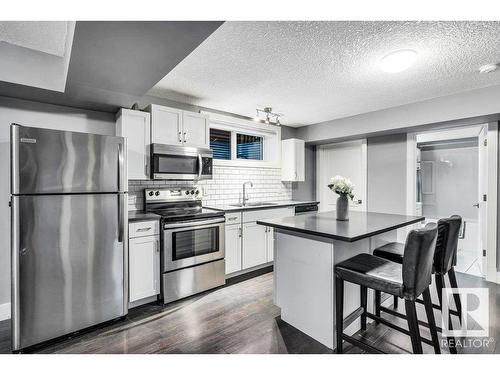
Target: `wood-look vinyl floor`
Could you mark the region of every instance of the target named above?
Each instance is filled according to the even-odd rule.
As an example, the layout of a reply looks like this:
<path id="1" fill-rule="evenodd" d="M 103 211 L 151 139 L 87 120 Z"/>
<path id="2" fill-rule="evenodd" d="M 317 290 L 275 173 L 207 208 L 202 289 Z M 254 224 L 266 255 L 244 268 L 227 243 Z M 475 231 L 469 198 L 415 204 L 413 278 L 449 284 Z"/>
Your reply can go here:
<path id="1" fill-rule="evenodd" d="M 263 275 L 196 296 L 165 306 L 158 304 L 151 304 L 132 309 L 126 318 L 29 351 L 36 353 L 221 353 L 332 353 L 328 348 L 286 323 L 280 319 L 280 309 L 272 304 L 272 272 Z M 500 353 L 500 321 L 496 321 L 496 315 L 500 316 L 500 285 L 487 283 L 476 277 L 458 273 L 458 282 L 461 287 L 488 287 L 490 291 L 490 335 L 495 340 L 487 347 L 458 349 L 459 353 Z M 411 343 L 407 336 L 384 326 L 371 322 L 366 332 L 358 332 L 356 336 L 386 352 L 395 353 L 411 353 Z M 10 321 L 2 321 L 0 325 L 0 353 L 10 353 Z M 385 317 L 406 328 L 406 321 L 384 314 Z M 358 349 L 346 344 L 347 353 L 363 353 Z M 430 346 L 423 344 L 425 353 L 434 353 Z M 424 319 L 423 308 L 419 307 L 419 316 Z M 428 331 L 422 328 L 422 335 L 429 337 Z M 439 313 L 436 312 L 437 321 L 440 322 Z"/>

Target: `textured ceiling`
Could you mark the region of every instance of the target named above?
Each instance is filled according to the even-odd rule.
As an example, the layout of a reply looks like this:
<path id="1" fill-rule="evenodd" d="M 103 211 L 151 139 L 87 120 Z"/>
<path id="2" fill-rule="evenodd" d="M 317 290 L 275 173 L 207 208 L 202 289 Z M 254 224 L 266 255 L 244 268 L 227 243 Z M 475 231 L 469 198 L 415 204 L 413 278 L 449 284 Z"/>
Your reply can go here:
<path id="1" fill-rule="evenodd" d="M 488 86 L 500 84 L 500 72 L 483 75 L 476 73 L 480 65 L 500 61 L 500 22 L 226 22 L 150 90 L 148 94 L 253 117 L 257 107 L 272 106 L 274 111 L 285 113 L 282 123 L 293 126 L 305 125 L 335 119 Z M 381 57 L 397 49 L 415 49 L 418 53 L 416 64 L 404 72 L 393 74 L 383 72 L 378 64 Z"/>
<path id="2" fill-rule="evenodd" d="M 2 21 L 0 24 L 0 42 L 6 42 L 18 46 L 57 56 L 62 57 L 64 56 L 66 44 L 66 38 L 70 22 L 60 21 Z"/>

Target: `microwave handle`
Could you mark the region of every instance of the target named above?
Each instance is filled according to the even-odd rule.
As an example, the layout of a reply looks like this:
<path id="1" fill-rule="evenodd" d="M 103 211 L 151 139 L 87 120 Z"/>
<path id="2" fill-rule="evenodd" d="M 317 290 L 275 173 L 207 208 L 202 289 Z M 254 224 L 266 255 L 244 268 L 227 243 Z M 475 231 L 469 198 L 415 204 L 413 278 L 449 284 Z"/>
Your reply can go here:
<path id="1" fill-rule="evenodd" d="M 198 161 L 199 165 L 198 174 L 198 179 L 201 179 L 202 172 L 203 166 L 203 162 L 202 155 L 200 154 L 198 154 Z"/>

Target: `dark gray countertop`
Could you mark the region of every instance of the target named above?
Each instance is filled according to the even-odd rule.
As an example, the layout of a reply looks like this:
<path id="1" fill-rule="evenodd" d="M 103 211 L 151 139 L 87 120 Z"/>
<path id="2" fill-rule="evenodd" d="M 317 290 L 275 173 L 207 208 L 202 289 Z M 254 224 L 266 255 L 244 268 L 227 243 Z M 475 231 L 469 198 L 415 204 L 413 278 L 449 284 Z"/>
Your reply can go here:
<path id="1" fill-rule="evenodd" d="M 150 212 L 138 211 L 129 211 L 128 214 L 128 218 L 129 222 L 139 221 L 152 220 L 158 220 L 162 217 L 161 216 Z"/>
<path id="2" fill-rule="evenodd" d="M 280 229 L 316 236 L 324 237 L 347 242 L 353 242 L 422 221 L 426 218 L 419 216 L 414 216 L 352 211 L 349 213 L 350 221 L 337 221 L 335 211 L 314 214 L 258 221 L 256 223 Z"/>
<path id="3" fill-rule="evenodd" d="M 204 207 L 216 210 L 228 212 L 242 211 L 257 210 L 279 208 L 284 207 L 305 205 L 310 204 L 317 204 L 320 202 L 314 201 L 284 201 L 280 202 L 278 201 L 271 205 L 255 206 L 236 207 L 229 204 L 221 205 L 204 205 Z"/>

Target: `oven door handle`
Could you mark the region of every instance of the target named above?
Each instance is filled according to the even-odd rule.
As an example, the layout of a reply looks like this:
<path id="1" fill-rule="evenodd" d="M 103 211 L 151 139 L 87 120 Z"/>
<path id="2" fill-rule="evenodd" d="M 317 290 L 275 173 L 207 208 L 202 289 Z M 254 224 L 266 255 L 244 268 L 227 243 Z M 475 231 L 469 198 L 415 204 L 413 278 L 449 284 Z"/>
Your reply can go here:
<path id="1" fill-rule="evenodd" d="M 166 229 L 178 228 L 185 227 L 196 227 L 204 225 L 216 224 L 223 223 L 225 222 L 225 218 L 217 218 L 219 219 L 215 219 L 198 221 L 183 222 L 179 223 L 164 224 L 163 228 Z"/>
<path id="2" fill-rule="evenodd" d="M 202 167 L 203 162 L 202 155 L 200 154 L 198 154 L 198 162 L 199 166 L 198 173 L 198 179 L 201 179 L 203 166 Z"/>

